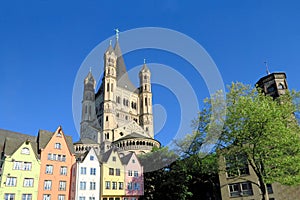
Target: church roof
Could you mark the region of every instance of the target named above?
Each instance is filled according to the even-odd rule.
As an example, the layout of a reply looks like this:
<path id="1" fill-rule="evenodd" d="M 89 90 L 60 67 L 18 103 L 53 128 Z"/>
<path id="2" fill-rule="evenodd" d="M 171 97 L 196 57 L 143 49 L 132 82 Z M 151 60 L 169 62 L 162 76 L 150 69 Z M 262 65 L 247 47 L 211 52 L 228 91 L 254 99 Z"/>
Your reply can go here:
<path id="1" fill-rule="evenodd" d="M 150 72 L 149 68 L 147 67 L 146 63 L 144 63 L 142 69 L 141 68 L 140 73 L 143 72 Z"/>
<path id="2" fill-rule="evenodd" d="M 115 45 L 114 50 L 116 54 L 117 58 L 117 67 L 116 71 L 117 75 L 118 86 L 133 92 L 137 90 L 135 86 L 133 85 L 128 76 L 127 69 L 126 71 L 126 66 L 124 60 L 120 46 L 118 40 Z"/>
<path id="3" fill-rule="evenodd" d="M 75 144 L 98 144 L 98 143 L 91 139 L 87 138 L 81 138 L 80 140 L 74 143 Z"/>
<path id="4" fill-rule="evenodd" d="M 142 139 L 153 139 L 151 138 L 150 138 L 135 132 L 132 133 L 127 135 L 123 137 L 116 141 L 119 141 L 129 139 L 141 138 Z"/>

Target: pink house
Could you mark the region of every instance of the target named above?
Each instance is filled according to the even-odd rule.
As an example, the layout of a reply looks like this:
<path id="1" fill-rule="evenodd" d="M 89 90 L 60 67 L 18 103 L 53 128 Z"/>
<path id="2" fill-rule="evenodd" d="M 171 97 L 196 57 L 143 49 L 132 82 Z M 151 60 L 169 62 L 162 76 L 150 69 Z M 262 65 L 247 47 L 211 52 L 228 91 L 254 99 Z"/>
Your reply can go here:
<path id="1" fill-rule="evenodd" d="M 144 194 L 144 186 L 143 169 L 135 153 L 132 152 L 127 155 L 121 158 L 123 166 L 124 164 L 125 166 L 125 195 L 123 199 L 124 200 L 137 200 L 138 198 Z"/>

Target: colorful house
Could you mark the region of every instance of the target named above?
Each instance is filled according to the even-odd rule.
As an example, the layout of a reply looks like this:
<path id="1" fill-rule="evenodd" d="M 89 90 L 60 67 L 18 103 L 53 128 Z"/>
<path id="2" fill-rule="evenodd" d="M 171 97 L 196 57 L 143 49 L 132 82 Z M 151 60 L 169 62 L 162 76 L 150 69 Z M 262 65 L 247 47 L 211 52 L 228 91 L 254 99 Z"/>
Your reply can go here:
<path id="1" fill-rule="evenodd" d="M 111 148 L 111 149 L 104 153 L 101 157 L 101 164 L 102 162 L 101 169 L 101 190 L 100 188 L 101 194 L 101 200 L 122 200 L 122 198 L 125 194 L 124 181 L 125 180 L 124 173 L 124 167 L 117 151 L 115 148 Z"/>
<path id="2" fill-rule="evenodd" d="M 144 186 L 143 169 L 136 155 L 136 154 L 132 152 L 120 159 L 125 167 L 125 186 L 126 184 L 125 195 L 123 199 L 124 200 L 136 200 L 141 196 L 144 194 Z"/>
<path id="3" fill-rule="evenodd" d="M 37 137 L 38 149 L 40 156 L 41 163 L 40 174 L 39 188 L 38 197 L 39 200 L 51 200 L 55 199 L 62 200 L 69 200 L 71 169 L 75 161 L 74 150 L 71 137 L 65 136 L 60 126 L 54 133 L 48 131 L 40 130 Z"/>
<path id="4" fill-rule="evenodd" d="M 77 156 L 77 162 L 73 165 L 72 170 L 72 178 L 70 198 L 72 200 L 99 200 L 100 196 L 100 163 L 98 157 L 94 148 L 91 148 L 91 149 L 87 151 L 83 154 Z"/>
<path id="5" fill-rule="evenodd" d="M 28 200 L 37 199 L 39 178 L 40 164 L 37 153 L 37 147 L 35 141 L 30 140 L 35 138 L 29 136 L 26 140 L 24 137 L 17 138 L 5 138 L 1 160 L 4 162 L 1 165 L 0 188 L 0 199 L 9 200 L 13 200 L 17 199 Z"/>

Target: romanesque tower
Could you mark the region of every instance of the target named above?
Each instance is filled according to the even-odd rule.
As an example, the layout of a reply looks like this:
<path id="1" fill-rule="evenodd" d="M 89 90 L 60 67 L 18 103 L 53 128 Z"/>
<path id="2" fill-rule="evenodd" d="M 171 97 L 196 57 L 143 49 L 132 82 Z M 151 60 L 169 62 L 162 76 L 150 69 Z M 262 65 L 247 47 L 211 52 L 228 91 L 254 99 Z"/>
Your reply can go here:
<path id="1" fill-rule="evenodd" d="M 86 138 L 90 139 L 99 144 L 102 153 L 115 146 L 122 153 L 135 152 L 139 154 L 149 152 L 154 146 L 159 147 L 160 143 L 154 139 L 153 117 L 152 108 L 151 73 L 145 62 L 139 73 L 140 84 L 138 88 L 133 85 L 129 78 L 119 42 L 119 36 L 117 31 L 115 46 L 110 43 L 107 49 L 104 53 L 103 76 L 101 84 L 97 92 L 95 94 L 95 86 L 96 84 L 91 72 L 89 73 L 84 81 L 84 92 L 82 104 L 82 119 L 80 136 L 82 140 Z"/>

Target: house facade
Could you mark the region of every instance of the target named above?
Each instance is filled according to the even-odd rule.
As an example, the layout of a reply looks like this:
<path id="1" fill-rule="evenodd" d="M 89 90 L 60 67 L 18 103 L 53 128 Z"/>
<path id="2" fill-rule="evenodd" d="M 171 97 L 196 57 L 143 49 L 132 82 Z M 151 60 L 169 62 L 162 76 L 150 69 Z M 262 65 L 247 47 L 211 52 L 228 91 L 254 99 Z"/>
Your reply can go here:
<path id="1" fill-rule="evenodd" d="M 72 200 L 99 200 L 100 198 L 100 163 L 98 157 L 94 148 L 89 149 L 91 150 L 85 151 L 87 152 L 78 156 L 77 157 L 77 162 L 73 165 L 72 174 L 72 178 L 70 198 Z"/>
<path id="2" fill-rule="evenodd" d="M 100 188 L 101 194 L 101 200 L 122 200 L 122 199 L 125 195 L 125 187 L 124 183 L 125 179 L 124 174 L 124 170 L 125 168 L 122 162 L 116 149 L 112 148 L 109 150 L 101 156 L 101 190 Z"/>
<path id="3" fill-rule="evenodd" d="M 144 195 L 144 185 L 143 168 L 140 163 L 135 153 L 131 153 L 121 158 L 122 162 L 125 167 L 125 193 L 124 200 L 137 200 L 140 196 Z"/>
<path id="4" fill-rule="evenodd" d="M 73 146 L 71 138 L 64 135 L 61 127 L 58 127 L 54 133 L 47 131 L 40 130 L 37 137 L 38 146 L 38 150 L 40 155 L 41 166 L 40 171 L 39 188 L 38 197 L 39 200 L 50 200 L 54 199 L 63 200 L 68 200 L 69 198 L 70 187 L 71 179 L 71 169 L 75 161 Z"/>
<path id="5" fill-rule="evenodd" d="M 2 159 L 4 161 L 1 166 L 0 187 L 0 198 L 6 200 L 20 199 L 25 200 L 37 199 L 38 191 L 39 176 L 40 166 L 40 162 L 38 159 L 36 146 L 34 140 L 33 142 L 28 139 L 24 141 L 16 138 L 6 138 L 5 140 Z"/>

